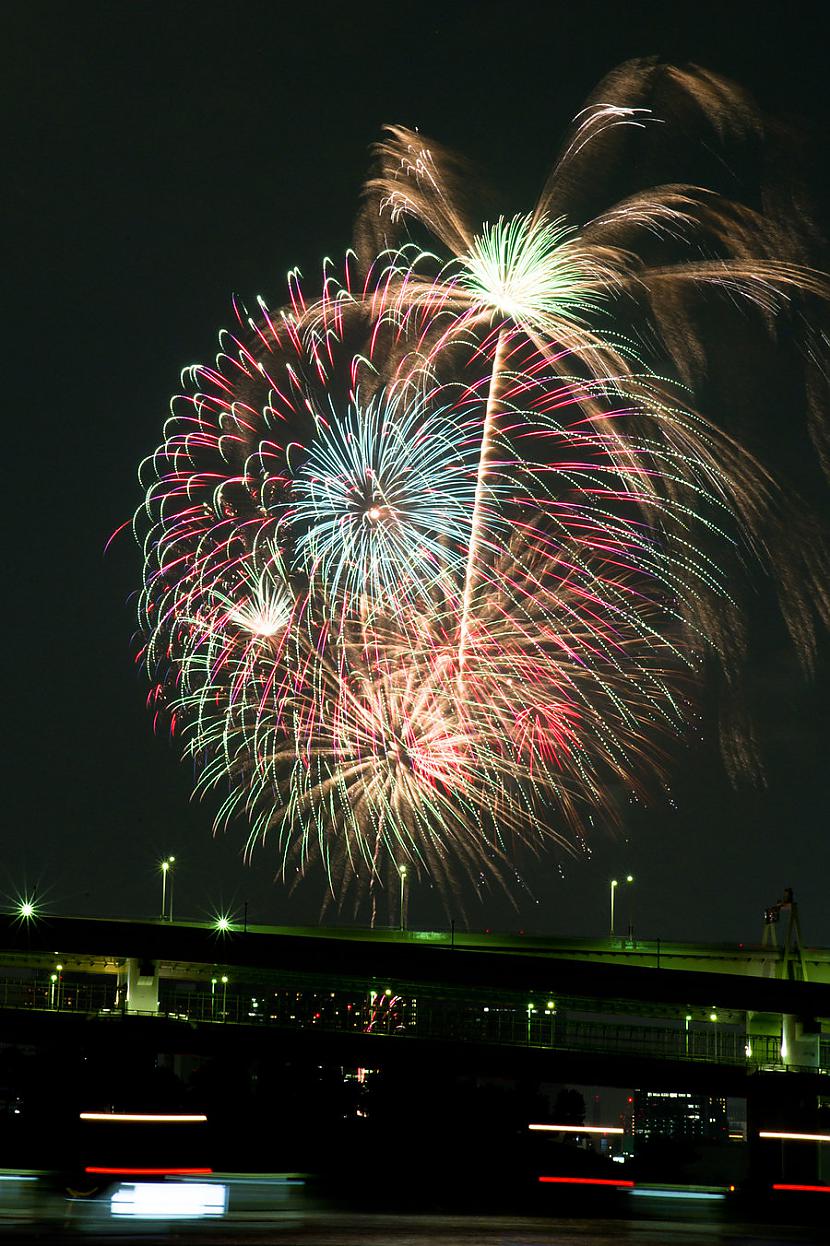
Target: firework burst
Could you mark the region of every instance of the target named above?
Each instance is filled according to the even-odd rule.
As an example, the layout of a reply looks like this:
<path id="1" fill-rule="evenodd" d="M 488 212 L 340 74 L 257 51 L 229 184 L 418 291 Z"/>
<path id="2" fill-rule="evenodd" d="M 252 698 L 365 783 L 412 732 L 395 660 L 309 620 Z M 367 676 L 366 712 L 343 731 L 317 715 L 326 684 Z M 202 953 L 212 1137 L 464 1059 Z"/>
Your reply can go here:
<path id="1" fill-rule="evenodd" d="M 499 374 L 499 421 L 490 434 L 489 475 L 480 472 L 482 423 L 492 399 L 490 359 L 476 346 L 456 353 L 446 380 L 442 360 L 419 349 L 424 325 L 397 318 L 397 295 L 382 280 L 354 295 L 345 282 L 296 320 L 260 311 L 256 350 L 241 340 L 216 369 L 190 370 L 195 392 L 179 401 L 164 444 L 147 463 L 148 567 L 144 604 L 149 660 L 158 679 L 152 701 L 167 708 L 198 770 L 197 790 L 224 792 L 218 823 L 244 816 L 250 823 L 249 847 L 262 839 L 275 845 L 285 872 L 321 861 L 338 897 L 394 879 L 402 861 L 431 876 L 448 900 L 457 875 L 503 881 L 514 872 L 516 852 L 578 842 L 586 816 L 621 785 L 640 787 L 660 765 L 665 741 L 678 734 L 707 638 L 689 624 L 697 597 L 725 598 L 717 565 L 694 545 L 701 530 L 725 544 L 730 518 L 714 440 L 682 410 L 660 406 L 643 384 L 617 406 L 622 384 L 565 377 L 529 344 L 511 351 Z M 361 398 L 361 375 L 372 381 L 387 356 L 368 353 L 354 367 L 354 321 L 368 340 L 382 341 L 378 325 L 393 326 L 401 359 L 420 361 Z M 476 576 L 469 576 L 470 550 L 476 549 Z"/>
<path id="2" fill-rule="evenodd" d="M 651 124 L 647 110 L 623 99 L 619 105 L 591 104 L 580 115 L 538 203 L 530 213 L 482 224 L 462 213 L 457 158 L 400 127 L 389 131 L 368 186 L 358 248 L 338 280 L 329 266 L 313 298 L 293 274 L 283 309 L 236 307 L 236 328 L 223 336 L 215 366 L 189 368 L 159 449 L 141 468 L 147 495 L 135 522 L 146 552 L 141 615 L 153 710 L 169 721 L 196 766 L 198 792 L 223 794 L 216 824 L 247 820 L 249 849 L 262 840 L 273 846 L 285 876 L 321 863 L 336 903 L 398 881 L 402 864 L 433 879 L 448 902 L 460 875 L 477 887 L 510 880 L 519 854 L 581 843 L 588 814 L 600 808 L 614 821 L 614 790 L 647 789 L 687 725 L 703 670 L 713 657 L 728 666 L 741 642 L 741 614 L 733 585 L 735 569 L 770 549 L 771 516 L 781 509 L 773 482 L 756 461 L 697 412 L 687 391 L 643 362 L 655 340 L 675 365 L 682 315 L 670 333 L 664 309 L 690 288 L 716 287 L 771 314 L 797 292 L 824 293 L 824 279 L 771 252 L 772 229 L 760 217 L 687 184 L 666 184 L 590 215 L 574 211 L 575 187 L 591 146 L 603 151 L 618 132 Z M 426 227 L 449 254 L 439 259 L 399 235 L 407 219 Z M 809 645 L 805 613 L 795 606 L 788 621 Z M 695 241 L 712 251 L 706 259 L 675 255 Z M 646 312 L 646 330 L 621 315 L 625 308 Z M 704 350 L 689 328 L 687 356 Z"/>
<path id="3" fill-rule="evenodd" d="M 293 489 L 296 501 L 289 514 L 288 526 L 300 534 L 296 543 L 297 564 L 305 570 L 313 589 L 319 586 L 332 603 L 355 601 L 381 614 L 396 610 L 402 602 L 428 600 L 438 584 L 453 582 L 467 545 L 474 492 L 473 470 L 462 424 L 450 409 L 431 410 L 428 399 L 378 393 L 366 404 L 358 402 L 318 422 L 318 429 Z"/>

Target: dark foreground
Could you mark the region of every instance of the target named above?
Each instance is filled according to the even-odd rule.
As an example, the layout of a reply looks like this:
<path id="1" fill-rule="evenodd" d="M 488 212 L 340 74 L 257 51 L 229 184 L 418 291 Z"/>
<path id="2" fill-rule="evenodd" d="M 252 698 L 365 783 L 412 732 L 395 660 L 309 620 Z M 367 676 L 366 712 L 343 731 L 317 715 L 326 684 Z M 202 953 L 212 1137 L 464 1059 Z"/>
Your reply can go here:
<path id="1" fill-rule="evenodd" d="M 827 1244 L 829 1209 L 822 1198 L 746 1206 L 735 1202 L 696 1200 L 688 1194 L 636 1200 L 623 1196 L 551 1202 L 545 1215 L 537 1204 L 532 1215 L 416 1214 L 391 1210 L 352 1212 L 323 1204 L 297 1177 L 220 1176 L 182 1181 L 115 1182 L 93 1198 L 71 1198 L 42 1176 L 7 1174 L 0 1182 L 0 1236 L 5 1241 L 53 1241 L 82 1238 L 104 1241 L 266 1243 L 353 1246 L 387 1243 L 402 1246 L 605 1246 L 615 1241 L 647 1246 L 715 1246 L 720 1242 L 772 1246 L 778 1243 Z"/>

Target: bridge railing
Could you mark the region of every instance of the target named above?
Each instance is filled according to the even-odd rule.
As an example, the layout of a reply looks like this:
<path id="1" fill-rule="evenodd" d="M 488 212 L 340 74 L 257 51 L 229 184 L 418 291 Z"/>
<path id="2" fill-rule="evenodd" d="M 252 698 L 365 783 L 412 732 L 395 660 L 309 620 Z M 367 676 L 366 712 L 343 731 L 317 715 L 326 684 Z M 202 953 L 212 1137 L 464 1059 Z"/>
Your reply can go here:
<path id="1" fill-rule="evenodd" d="M 585 1020 L 559 1011 L 539 1012 L 514 1005 L 501 1006 L 460 1003 L 454 1000 L 409 999 L 376 993 L 347 997 L 334 993 L 275 992 L 263 998 L 218 993 L 192 993 L 161 1001 L 170 1013 L 194 1020 L 222 1024 L 270 1025 L 281 1029 L 330 1031 L 425 1038 L 589 1052 L 638 1055 L 663 1059 L 749 1066 L 780 1064 L 780 1041 L 774 1037 L 753 1040 L 752 1059 L 747 1056 L 745 1034 L 741 1028 L 711 1025 L 704 1029 L 686 1030 L 684 1025 L 637 1024 L 633 1022 Z"/>
<path id="2" fill-rule="evenodd" d="M 325 992 L 305 990 L 270 990 L 255 996 L 215 985 L 211 992 L 163 989 L 158 1016 L 219 1025 L 266 1026 L 281 1030 L 309 1030 L 435 1039 L 580 1052 L 641 1056 L 676 1061 L 702 1062 L 752 1067 L 782 1066 L 779 1038 L 753 1037 L 749 1057 L 743 1029 L 716 1024 L 687 1028 L 681 1023 L 669 1024 L 587 1019 L 561 1009 L 538 1010 L 510 1001 L 503 1005 L 472 1003 L 456 999 L 410 998 L 384 992 Z M 115 983 L 61 984 L 28 982 L 18 979 L 0 979 L 0 1007 L 117 1016 L 125 1010 L 115 1007 Z M 830 1040 L 822 1041 L 821 1067 L 830 1067 Z"/>
<path id="3" fill-rule="evenodd" d="M 115 982 L 95 982 L 78 984 L 62 980 L 45 983 L 14 979 L 0 979 L 0 1006 L 7 1008 L 75 1012 L 89 1014 L 115 1008 Z"/>

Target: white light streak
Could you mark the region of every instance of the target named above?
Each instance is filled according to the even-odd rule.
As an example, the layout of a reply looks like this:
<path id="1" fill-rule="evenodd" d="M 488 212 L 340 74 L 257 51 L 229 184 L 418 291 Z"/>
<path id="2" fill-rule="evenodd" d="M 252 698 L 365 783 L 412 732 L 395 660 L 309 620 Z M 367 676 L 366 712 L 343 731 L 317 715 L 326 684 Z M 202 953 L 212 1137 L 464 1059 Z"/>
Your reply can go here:
<path id="1" fill-rule="evenodd" d="M 677 1189 L 660 1189 L 634 1188 L 630 1194 L 640 1197 L 646 1197 L 668 1199 L 699 1200 L 723 1200 L 727 1197 L 724 1193 Z"/>
<path id="2" fill-rule="evenodd" d="M 779 1131 L 762 1131 L 759 1131 L 759 1138 L 793 1141 L 808 1141 L 820 1143 L 830 1143 L 830 1134 L 807 1133 Z"/>
<path id="3" fill-rule="evenodd" d="M 561 1124 L 529 1124 L 528 1129 L 532 1131 L 565 1132 L 580 1134 L 609 1134 L 622 1135 L 624 1131 L 623 1127 Z"/>
<path id="4" fill-rule="evenodd" d="M 112 1216 L 127 1216 L 139 1218 L 189 1218 L 224 1215 L 227 1208 L 227 1187 L 222 1183 L 205 1183 L 181 1185 L 170 1183 L 145 1183 L 131 1184 L 123 1183 L 112 1196 L 110 1205 Z"/>
<path id="5" fill-rule="evenodd" d="M 206 1114 L 178 1114 L 81 1112 L 79 1119 L 89 1121 L 124 1123 L 204 1123 L 208 1120 Z"/>

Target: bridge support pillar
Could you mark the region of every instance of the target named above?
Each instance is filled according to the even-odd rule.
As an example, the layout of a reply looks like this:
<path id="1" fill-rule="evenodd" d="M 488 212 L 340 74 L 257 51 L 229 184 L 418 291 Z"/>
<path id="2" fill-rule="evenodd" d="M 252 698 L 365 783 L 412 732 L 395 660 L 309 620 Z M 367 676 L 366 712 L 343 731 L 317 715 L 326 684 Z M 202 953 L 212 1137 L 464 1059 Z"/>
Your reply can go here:
<path id="1" fill-rule="evenodd" d="M 747 1118 L 750 1178 L 754 1187 L 767 1193 L 773 1183 L 799 1183 L 814 1184 L 823 1180 L 826 1172 L 823 1152 L 826 1148 L 813 1142 L 760 1138 L 761 1131 L 804 1132 L 814 1133 L 819 1131 L 819 1097 L 816 1090 L 816 1079 L 810 1075 L 780 1071 L 755 1074 L 750 1077 L 747 1090 Z"/>
<path id="2" fill-rule="evenodd" d="M 157 1013 L 159 1009 L 159 975 L 157 963 L 149 959 L 128 958 L 119 970 L 118 989 L 118 998 L 125 1006 L 127 1012 Z"/>
<path id="3" fill-rule="evenodd" d="M 785 1066 L 797 1066 L 802 1068 L 819 1069 L 820 1024 L 813 1019 L 785 1013 L 782 1018 L 782 1037 L 781 1048 L 782 1060 Z"/>

